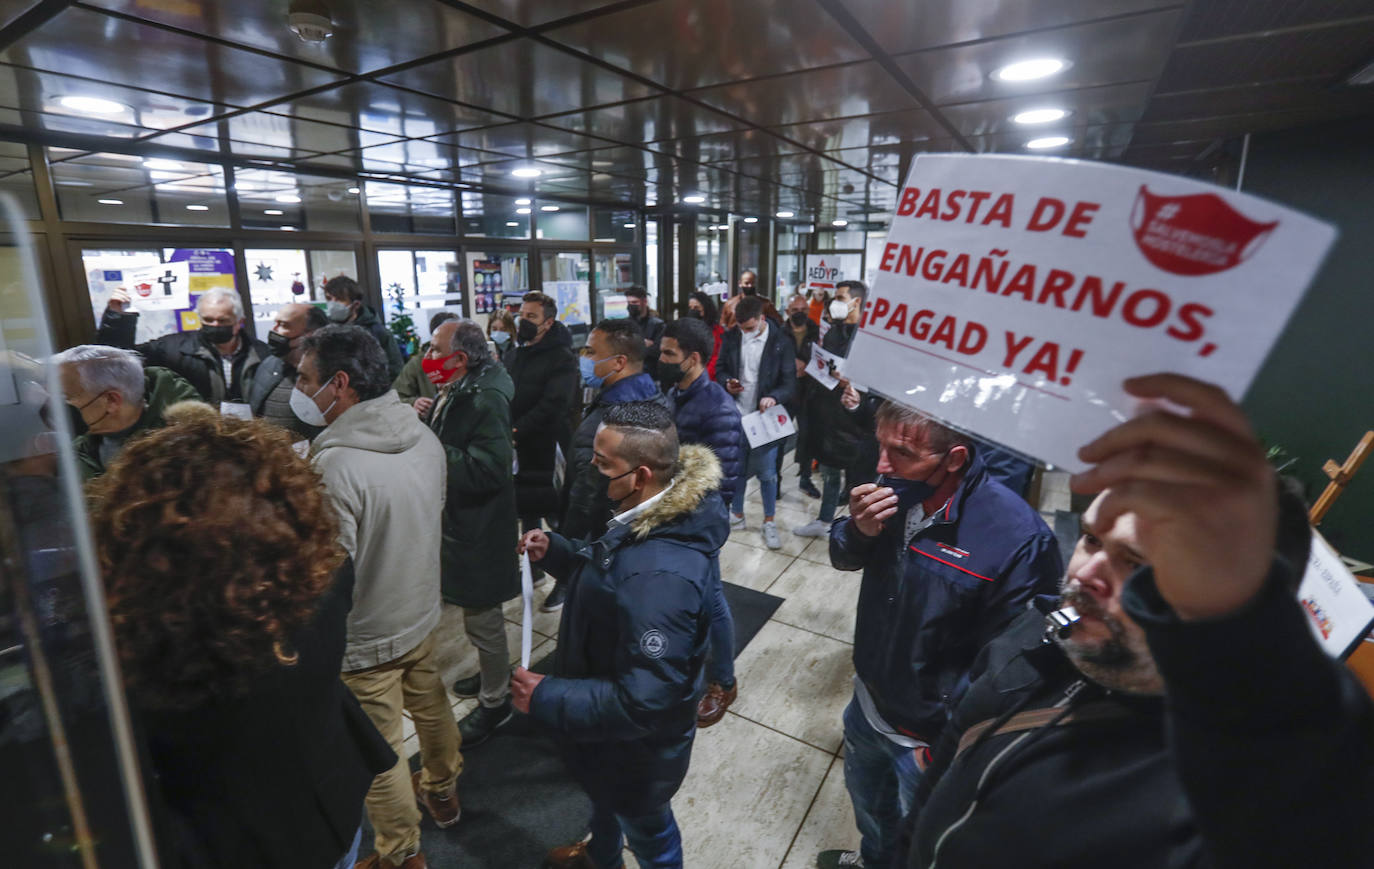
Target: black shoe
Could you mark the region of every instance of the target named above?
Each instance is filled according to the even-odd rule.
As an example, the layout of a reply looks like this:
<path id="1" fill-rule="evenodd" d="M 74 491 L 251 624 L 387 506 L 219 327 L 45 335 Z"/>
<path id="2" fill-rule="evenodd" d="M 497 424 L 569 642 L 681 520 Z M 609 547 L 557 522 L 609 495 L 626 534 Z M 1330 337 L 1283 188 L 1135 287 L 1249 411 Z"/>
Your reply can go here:
<path id="1" fill-rule="evenodd" d="M 799 484 L 799 488 L 803 493 L 812 498 L 821 498 L 821 493 L 810 478 L 802 478 Z"/>
<path id="2" fill-rule="evenodd" d="M 540 611 L 545 613 L 558 612 L 563 606 L 567 597 L 567 587 L 565 583 L 558 581 L 540 606 Z"/>
<path id="3" fill-rule="evenodd" d="M 457 680 L 453 685 L 453 692 L 455 696 L 461 699 L 469 699 L 478 697 L 480 692 L 481 682 L 481 676 L 480 672 L 471 676 Z"/>
<path id="4" fill-rule="evenodd" d="M 484 742 L 501 727 L 510 721 L 513 715 L 513 705 L 508 697 L 500 706 L 494 707 L 479 706 L 458 722 L 462 748 L 474 747 Z"/>

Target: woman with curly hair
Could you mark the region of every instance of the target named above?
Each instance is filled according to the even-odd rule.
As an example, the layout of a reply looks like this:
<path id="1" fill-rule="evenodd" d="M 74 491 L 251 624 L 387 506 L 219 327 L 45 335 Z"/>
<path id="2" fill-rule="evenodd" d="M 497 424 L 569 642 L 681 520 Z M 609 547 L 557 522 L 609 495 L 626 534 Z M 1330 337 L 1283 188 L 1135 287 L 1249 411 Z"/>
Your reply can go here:
<path id="1" fill-rule="evenodd" d="M 336 520 L 313 469 L 292 451 L 289 433 L 262 422 L 222 418 L 206 406 L 191 404 L 168 409 L 169 426 L 130 443 L 92 490 L 94 532 L 125 681 L 158 785 L 149 788 L 160 823 L 164 866 L 352 867 L 365 796 L 375 774 L 392 767 L 396 758 L 339 678 L 353 584 L 352 566 L 336 542 Z"/>

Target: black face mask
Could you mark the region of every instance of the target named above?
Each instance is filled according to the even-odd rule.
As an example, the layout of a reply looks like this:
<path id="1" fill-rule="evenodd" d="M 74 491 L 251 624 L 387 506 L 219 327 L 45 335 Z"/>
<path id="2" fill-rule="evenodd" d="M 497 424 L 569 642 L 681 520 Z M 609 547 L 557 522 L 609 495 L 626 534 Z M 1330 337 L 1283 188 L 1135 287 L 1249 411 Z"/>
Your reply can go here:
<path id="1" fill-rule="evenodd" d="M 273 355 L 279 357 L 285 357 L 292 351 L 292 339 L 273 331 L 268 333 L 268 342 L 269 348 Z"/>
<path id="2" fill-rule="evenodd" d="M 518 324 L 517 329 L 517 338 L 522 343 L 528 343 L 534 339 L 538 332 L 539 326 L 527 319 L 521 319 Z"/>
<path id="3" fill-rule="evenodd" d="M 807 312 L 803 311 L 797 311 L 789 315 L 789 320 L 793 326 L 799 328 L 805 325 L 809 318 Z"/>
<path id="4" fill-rule="evenodd" d="M 214 325 L 202 325 L 200 332 L 207 342 L 213 345 L 219 345 L 227 343 L 233 339 L 236 332 L 236 326 Z"/>
<path id="5" fill-rule="evenodd" d="M 705 319 L 702 311 L 695 309 L 688 309 L 685 316 L 688 318 L 697 319 Z"/>
<path id="6" fill-rule="evenodd" d="M 629 316 L 632 319 L 638 320 L 643 318 L 644 314 L 644 307 L 637 305 L 629 305 L 627 308 Z"/>
<path id="7" fill-rule="evenodd" d="M 679 363 L 673 363 L 671 364 L 660 361 L 658 368 L 659 374 L 662 382 L 677 384 L 682 380 L 685 375 L 684 367 Z"/>
<path id="8" fill-rule="evenodd" d="M 756 287 L 750 286 L 741 287 L 742 294 L 748 296 L 753 296 L 757 294 L 757 290 Z"/>

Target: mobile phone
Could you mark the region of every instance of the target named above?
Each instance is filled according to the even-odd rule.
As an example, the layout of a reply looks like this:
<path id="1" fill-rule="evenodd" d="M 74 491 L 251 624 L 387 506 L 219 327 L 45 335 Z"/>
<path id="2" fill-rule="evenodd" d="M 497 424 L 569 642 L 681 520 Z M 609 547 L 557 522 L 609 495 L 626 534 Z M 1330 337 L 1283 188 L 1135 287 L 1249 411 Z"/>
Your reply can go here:
<path id="1" fill-rule="evenodd" d="M 499 358 L 496 345 L 494 341 L 489 340 L 486 342 L 489 355 Z"/>

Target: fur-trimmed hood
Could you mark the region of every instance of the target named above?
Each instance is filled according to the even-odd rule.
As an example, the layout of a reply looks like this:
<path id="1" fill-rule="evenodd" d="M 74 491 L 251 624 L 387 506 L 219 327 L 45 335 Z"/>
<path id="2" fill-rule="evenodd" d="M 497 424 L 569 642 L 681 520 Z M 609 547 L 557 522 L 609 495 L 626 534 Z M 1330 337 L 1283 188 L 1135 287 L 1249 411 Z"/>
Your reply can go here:
<path id="1" fill-rule="evenodd" d="M 721 476 L 720 464 L 713 451 L 706 447 L 694 444 L 683 444 L 679 453 L 679 468 L 673 479 L 673 484 L 659 501 L 632 520 L 631 527 L 636 540 L 643 540 L 656 530 L 689 517 L 697 511 L 706 497 L 714 495 L 719 488 Z"/>

